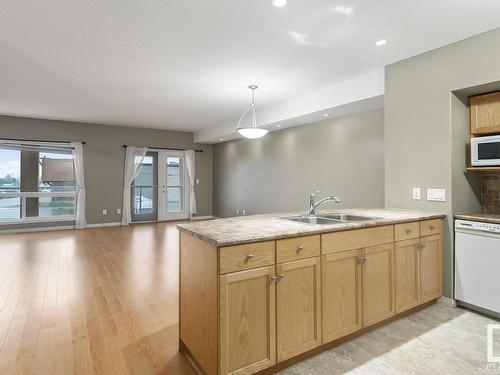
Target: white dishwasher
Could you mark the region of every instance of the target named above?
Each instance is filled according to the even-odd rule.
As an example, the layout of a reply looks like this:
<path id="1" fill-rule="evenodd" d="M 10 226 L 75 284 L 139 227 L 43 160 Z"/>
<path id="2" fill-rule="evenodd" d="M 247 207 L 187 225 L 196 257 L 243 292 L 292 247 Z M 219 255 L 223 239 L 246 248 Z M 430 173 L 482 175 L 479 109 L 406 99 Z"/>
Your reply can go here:
<path id="1" fill-rule="evenodd" d="M 500 314 L 500 224 L 463 220 L 455 220 L 455 299 L 467 305 L 471 305 Z"/>

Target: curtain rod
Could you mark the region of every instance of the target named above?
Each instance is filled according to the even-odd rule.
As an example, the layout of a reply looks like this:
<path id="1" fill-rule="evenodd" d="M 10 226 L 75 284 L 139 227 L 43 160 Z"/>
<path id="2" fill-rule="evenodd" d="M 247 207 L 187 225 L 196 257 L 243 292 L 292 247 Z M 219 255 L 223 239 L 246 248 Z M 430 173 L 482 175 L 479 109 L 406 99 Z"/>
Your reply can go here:
<path id="1" fill-rule="evenodd" d="M 8 138 L 0 137 L 0 140 L 12 141 L 27 142 L 32 142 L 51 143 L 65 143 L 69 144 L 71 142 L 69 141 L 48 141 L 42 140 L 26 139 Z M 85 140 L 84 142 L 83 140 L 82 144 L 86 144 Z"/>
<path id="2" fill-rule="evenodd" d="M 157 147 L 153 146 L 149 146 L 148 148 L 155 149 L 164 150 L 181 151 L 185 151 L 188 149 L 175 148 Z M 194 149 L 195 152 L 203 152 L 203 150 L 201 149 Z M 128 147 L 128 145 L 123 145 L 124 148 Z"/>

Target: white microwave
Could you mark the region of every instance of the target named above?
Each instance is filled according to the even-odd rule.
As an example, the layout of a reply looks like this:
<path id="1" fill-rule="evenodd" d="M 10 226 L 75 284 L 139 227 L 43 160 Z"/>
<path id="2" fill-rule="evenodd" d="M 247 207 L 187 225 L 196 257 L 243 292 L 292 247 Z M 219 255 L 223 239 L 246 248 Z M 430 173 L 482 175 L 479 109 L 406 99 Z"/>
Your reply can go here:
<path id="1" fill-rule="evenodd" d="M 472 166 L 500 166 L 500 135 L 495 135 L 492 136 L 475 137 L 471 139 L 471 162 Z"/>

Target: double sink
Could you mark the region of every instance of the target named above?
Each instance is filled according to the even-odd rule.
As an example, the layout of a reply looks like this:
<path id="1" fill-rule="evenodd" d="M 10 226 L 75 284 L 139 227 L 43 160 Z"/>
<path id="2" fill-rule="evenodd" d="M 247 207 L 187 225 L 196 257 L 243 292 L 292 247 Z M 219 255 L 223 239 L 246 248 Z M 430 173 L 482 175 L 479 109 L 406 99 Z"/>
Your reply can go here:
<path id="1" fill-rule="evenodd" d="M 328 214 L 312 216 L 303 216 L 289 217 L 284 219 L 296 222 L 317 225 L 332 225 L 353 222 L 366 221 L 378 219 L 377 217 L 372 217 L 346 213 L 342 213 L 340 214 Z"/>

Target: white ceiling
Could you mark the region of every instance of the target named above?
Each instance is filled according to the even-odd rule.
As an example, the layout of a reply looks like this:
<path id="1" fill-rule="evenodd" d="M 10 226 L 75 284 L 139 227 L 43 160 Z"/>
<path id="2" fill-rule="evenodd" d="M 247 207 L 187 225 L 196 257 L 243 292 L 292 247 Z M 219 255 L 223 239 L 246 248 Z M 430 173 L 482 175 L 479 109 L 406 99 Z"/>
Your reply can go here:
<path id="1" fill-rule="evenodd" d="M 361 75 L 381 69 L 384 65 L 500 26 L 500 1 L 496 0 L 313 0 L 288 0 L 288 5 L 282 8 L 273 7 L 269 0 L 113 0 L 0 0 L 0 114 L 190 131 L 200 131 L 236 121 L 249 101 L 248 84 L 258 83 L 257 104 L 269 108 Z M 387 46 L 375 47 L 374 41 L 387 38 Z"/>

